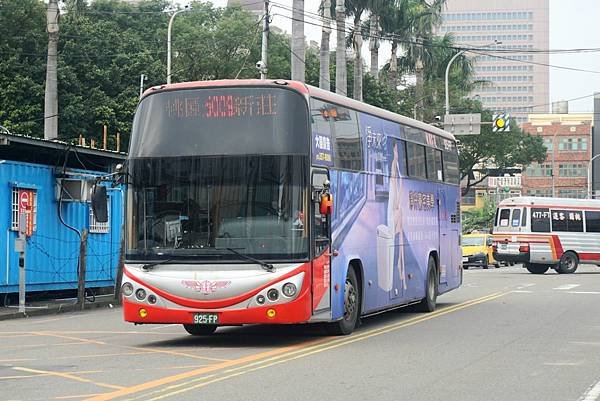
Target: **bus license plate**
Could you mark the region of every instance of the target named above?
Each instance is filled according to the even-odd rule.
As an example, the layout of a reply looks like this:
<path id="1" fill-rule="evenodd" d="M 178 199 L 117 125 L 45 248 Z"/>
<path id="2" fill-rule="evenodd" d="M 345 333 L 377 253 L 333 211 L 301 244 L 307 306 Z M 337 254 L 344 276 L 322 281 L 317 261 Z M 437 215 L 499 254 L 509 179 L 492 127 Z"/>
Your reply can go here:
<path id="1" fill-rule="evenodd" d="M 194 314 L 193 319 L 194 324 L 205 325 L 211 325 L 218 324 L 218 314 L 210 313 L 198 313 Z"/>

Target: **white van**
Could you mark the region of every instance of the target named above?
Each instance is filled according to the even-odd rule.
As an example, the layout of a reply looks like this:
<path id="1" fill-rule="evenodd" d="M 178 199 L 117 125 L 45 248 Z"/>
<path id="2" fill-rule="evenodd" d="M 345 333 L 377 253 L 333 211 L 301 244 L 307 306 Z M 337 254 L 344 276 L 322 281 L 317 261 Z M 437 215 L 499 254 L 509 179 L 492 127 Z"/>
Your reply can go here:
<path id="1" fill-rule="evenodd" d="M 551 268 L 560 273 L 574 273 L 580 263 L 600 265 L 600 200 L 532 197 L 517 197 L 502 200 L 496 210 L 493 232 L 493 257 L 499 261 L 523 263 L 530 273 L 543 274 Z"/>

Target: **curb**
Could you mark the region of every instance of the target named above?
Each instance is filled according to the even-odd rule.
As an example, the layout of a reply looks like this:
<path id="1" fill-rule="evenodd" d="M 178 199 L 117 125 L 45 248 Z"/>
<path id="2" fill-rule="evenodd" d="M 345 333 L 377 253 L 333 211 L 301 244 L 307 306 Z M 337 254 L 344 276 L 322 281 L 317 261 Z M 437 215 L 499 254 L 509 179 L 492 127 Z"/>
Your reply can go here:
<path id="1" fill-rule="evenodd" d="M 18 312 L 18 308 L 9 308 L 14 310 L 15 311 L 6 313 L 1 309 L 9 309 L 5 308 L 0 309 L 0 321 L 49 315 L 87 311 L 111 306 L 116 307 L 122 306 L 114 299 L 114 295 L 112 295 L 104 297 L 99 296 L 95 302 L 85 302 L 83 310 L 74 303 L 71 302 L 67 303 L 49 304 L 47 308 L 43 308 L 27 310 L 22 313 Z"/>

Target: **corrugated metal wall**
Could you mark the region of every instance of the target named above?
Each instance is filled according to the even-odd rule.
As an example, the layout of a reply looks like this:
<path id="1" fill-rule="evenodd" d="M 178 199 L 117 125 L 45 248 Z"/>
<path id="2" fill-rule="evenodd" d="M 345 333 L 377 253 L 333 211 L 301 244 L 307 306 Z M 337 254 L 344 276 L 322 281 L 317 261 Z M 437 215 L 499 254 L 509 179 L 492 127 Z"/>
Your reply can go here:
<path id="1" fill-rule="evenodd" d="M 8 161 L 0 161 L 0 293 L 17 292 L 19 281 L 18 254 L 13 247 L 18 232 L 11 230 L 12 210 L 12 188 L 32 189 L 36 191 L 37 199 L 36 229 L 27 242 L 26 251 L 26 292 L 66 289 L 73 289 L 77 287 L 77 279 L 79 248 L 80 241 L 77 233 L 67 227 L 60 222 L 55 188 L 54 167 L 48 166 Z M 86 287 L 95 287 L 110 286 L 114 284 L 120 249 L 121 227 L 123 220 L 123 199 L 124 191 L 120 187 L 109 190 L 110 204 L 109 208 L 110 224 L 108 233 L 90 233 L 88 237 Z M 65 222 L 79 231 L 90 228 L 90 204 L 86 202 L 62 202 L 62 215 Z M 84 172 L 94 174 L 93 170 Z"/>

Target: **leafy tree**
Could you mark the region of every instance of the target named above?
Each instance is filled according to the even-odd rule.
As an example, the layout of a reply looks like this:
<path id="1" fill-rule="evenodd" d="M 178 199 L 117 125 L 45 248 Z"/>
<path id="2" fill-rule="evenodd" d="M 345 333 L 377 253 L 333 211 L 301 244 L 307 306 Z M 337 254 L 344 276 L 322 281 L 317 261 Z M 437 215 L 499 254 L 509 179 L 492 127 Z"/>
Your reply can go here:
<path id="1" fill-rule="evenodd" d="M 462 225 L 462 229 L 464 233 L 469 233 L 475 230 L 491 230 L 493 228 L 493 224 L 496 208 L 495 204 L 486 199 L 482 208 L 475 208 L 463 212 Z"/>
<path id="2" fill-rule="evenodd" d="M 514 124 L 511 127 L 511 131 L 507 133 L 494 133 L 490 124 L 484 124 L 481 128 L 481 135 L 465 135 L 460 138 L 459 151 L 459 163 L 461 178 L 463 182 L 463 194 L 467 193 L 470 188 L 480 183 L 488 177 L 492 171 L 501 172 L 509 167 L 521 166 L 525 167 L 534 161 L 541 163 L 545 161 L 547 156 L 546 149 L 540 136 L 533 135 L 526 133 Z M 482 113 L 482 121 L 491 121 L 492 115 L 488 110 Z M 472 171 L 479 171 L 479 176 L 475 178 Z"/>

